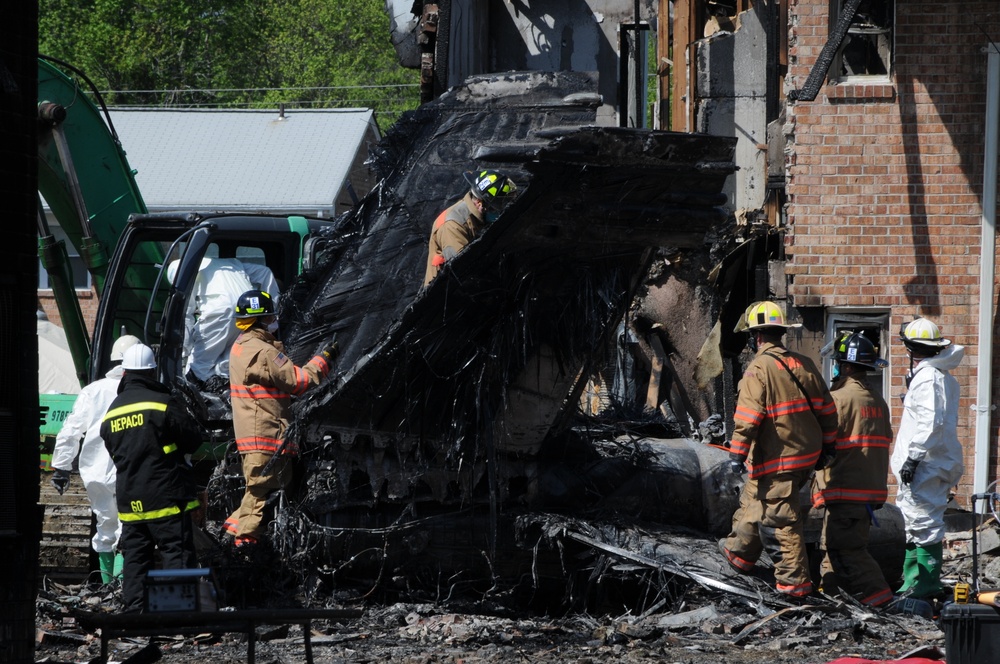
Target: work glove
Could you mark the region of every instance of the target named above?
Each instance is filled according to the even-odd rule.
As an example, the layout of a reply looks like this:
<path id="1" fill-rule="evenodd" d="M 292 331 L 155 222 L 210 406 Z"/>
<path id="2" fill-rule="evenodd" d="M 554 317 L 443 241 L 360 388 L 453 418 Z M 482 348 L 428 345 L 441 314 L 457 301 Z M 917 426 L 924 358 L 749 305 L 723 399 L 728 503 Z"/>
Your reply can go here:
<path id="1" fill-rule="evenodd" d="M 834 461 L 836 454 L 836 449 L 833 447 L 824 447 L 822 450 L 814 468 L 818 471 L 829 467 Z"/>
<path id="2" fill-rule="evenodd" d="M 332 364 L 335 359 L 339 356 L 339 344 L 334 340 L 323 347 L 319 354 L 328 364 Z"/>
<path id="3" fill-rule="evenodd" d="M 70 471 L 67 470 L 55 469 L 53 473 L 50 481 L 52 485 L 57 491 L 62 496 L 70 481 Z"/>
<path id="4" fill-rule="evenodd" d="M 920 462 L 919 459 L 908 457 L 901 468 L 899 474 L 900 481 L 907 486 L 913 481 L 916 470 Z"/>
<path id="5" fill-rule="evenodd" d="M 728 463 L 730 471 L 735 475 L 742 476 L 746 471 L 745 462 L 739 457 L 734 455 L 730 455 L 730 459 Z"/>

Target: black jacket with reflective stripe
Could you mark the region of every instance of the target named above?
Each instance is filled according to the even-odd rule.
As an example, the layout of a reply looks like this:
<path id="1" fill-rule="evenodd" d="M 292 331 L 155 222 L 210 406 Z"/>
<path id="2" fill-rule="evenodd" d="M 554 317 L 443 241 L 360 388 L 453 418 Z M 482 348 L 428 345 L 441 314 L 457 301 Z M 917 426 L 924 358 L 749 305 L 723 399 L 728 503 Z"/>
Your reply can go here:
<path id="1" fill-rule="evenodd" d="M 167 388 L 152 378 L 126 371 L 119 387 L 119 395 L 111 404 L 101 424 L 101 435 L 117 469 L 116 492 L 119 515 L 123 522 L 148 521 L 170 517 L 198 506 L 196 498 L 197 490 L 183 454 L 195 452 L 201 442 L 201 430 L 194 418 L 171 397 Z"/>

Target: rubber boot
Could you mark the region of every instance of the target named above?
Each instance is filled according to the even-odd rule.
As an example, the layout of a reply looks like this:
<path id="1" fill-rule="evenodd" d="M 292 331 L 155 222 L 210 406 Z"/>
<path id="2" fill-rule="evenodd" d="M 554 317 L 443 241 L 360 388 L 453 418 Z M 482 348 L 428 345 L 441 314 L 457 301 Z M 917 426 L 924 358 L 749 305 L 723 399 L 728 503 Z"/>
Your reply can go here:
<path id="1" fill-rule="evenodd" d="M 114 559 L 113 572 L 114 579 L 120 581 L 122 578 L 124 562 L 123 553 L 115 553 Z"/>
<path id="2" fill-rule="evenodd" d="M 899 594 L 905 594 L 917 583 L 919 572 L 917 561 L 917 548 L 915 544 L 908 541 L 905 545 L 905 552 L 903 564 L 903 576 L 904 582 L 896 592 Z"/>
<path id="3" fill-rule="evenodd" d="M 98 560 L 102 578 L 102 583 L 109 584 L 112 582 L 114 575 L 114 570 L 115 556 L 114 552 L 98 552 Z"/>
<path id="4" fill-rule="evenodd" d="M 917 547 L 916 552 L 917 557 L 918 577 L 916 584 L 911 587 L 908 593 L 910 597 L 923 598 L 939 595 L 944 589 L 940 581 L 940 576 L 943 548 L 943 543 L 939 542 L 931 545 Z"/>

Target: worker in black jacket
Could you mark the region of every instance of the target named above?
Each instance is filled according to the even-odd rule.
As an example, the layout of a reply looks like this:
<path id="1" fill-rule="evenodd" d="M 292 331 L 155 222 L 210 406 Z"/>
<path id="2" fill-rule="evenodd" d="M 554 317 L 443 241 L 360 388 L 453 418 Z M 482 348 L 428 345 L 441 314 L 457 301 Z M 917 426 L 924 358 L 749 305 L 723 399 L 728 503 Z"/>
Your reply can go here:
<path id="1" fill-rule="evenodd" d="M 147 346 L 138 344 L 125 351 L 122 365 L 124 372 L 116 398 L 111 404 L 101 424 L 101 435 L 117 470 L 116 498 L 122 529 L 120 544 L 124 555 L 123 588 L 125 611 L 140 611 L 143 604 L 143 585 L 146 574 L 153 566 L 157 547 L 165 569 L 190 569 L 198 566 L 190 512 L 198 507 L 197 490 L 184 455 L 195 451 L 201 443 L 200 428 L 192 416 L 170 396 L 168 388 L 156 380 L 154 373 L 156 365 L 152 350 Z"/>

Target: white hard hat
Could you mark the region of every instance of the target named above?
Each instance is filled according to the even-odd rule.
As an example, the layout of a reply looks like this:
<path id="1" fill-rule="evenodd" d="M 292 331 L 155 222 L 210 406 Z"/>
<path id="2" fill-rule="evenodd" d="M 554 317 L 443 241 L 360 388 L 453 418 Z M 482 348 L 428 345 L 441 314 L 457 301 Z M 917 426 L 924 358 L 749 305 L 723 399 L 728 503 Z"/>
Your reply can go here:
<path id="1" fill-rule="evenodd" d="M 127 349 L 123 354 L 122 368 L 126 370 L 150 370 L 156 368 L 156 361 L 152 349 L 144 344 L 136 344 Z"/>
<path id="2" fill-rule="evenodd" d="M 124 335 L 117 339 L 114 343 L 111 350 L 110 359 L 112 362 L 123 361 L 125 351 L 129 348 L 140 343 L 140 339 L 132 335 Z"/>

